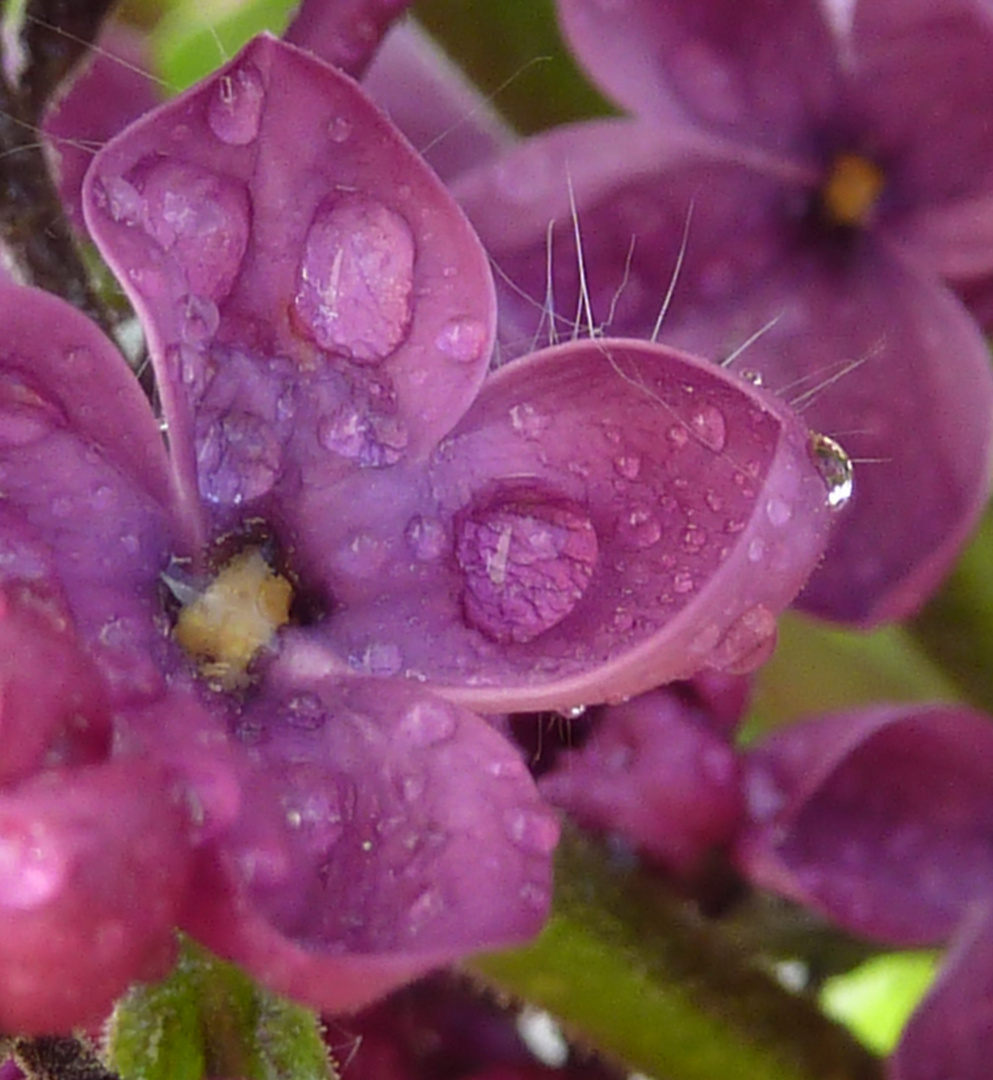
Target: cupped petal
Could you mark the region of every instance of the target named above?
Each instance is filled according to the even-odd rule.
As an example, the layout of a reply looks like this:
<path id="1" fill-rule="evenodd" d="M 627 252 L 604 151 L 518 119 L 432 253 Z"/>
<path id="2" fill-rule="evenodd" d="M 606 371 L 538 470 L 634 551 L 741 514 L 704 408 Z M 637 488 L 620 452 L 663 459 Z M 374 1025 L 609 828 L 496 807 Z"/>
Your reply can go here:
<path id="1" fill-rule="evenodd" d="M 67 1032 L 76 1027 L 96 1027 L 104 1020 L 115 1000 L 133 980 L 160 977 L 169 966 L 174 950 L 173 927 L 186 894 L 190 867 L 186 814 L 171 792 L 168 778 L 150 765 L 123 761 L 84 769 L 50 771 L 0 794 L 0 1028 L 21 1034 Z"/>
<path id="2" fill-rule="evenodd" d="M 295 661 L 286 661 L 282 673 L 275 672 L 241 717 L 239 731 L 260 773 L 259 796 L 267 787 L 272 799 L 256 798 L 230 836 L 219 842 L 211 871 L 215 883 L 199 893 L 185 923 L 208 947 L 241 963 L 271 987 L 329 1011 L 352 1010 L 421 973 L 467 953 L 517 943 L 538 931 L 547 912 L 551 887 L 551 854 L 558 837 L 558 824 L 535 790 L 526 768 L 509 745 L 480 718 L 403 681 L 308 678 Z"/>
<path id="3" fill-rule="evenodd" d="M 687 704 L 673 690 L 663 689 L 640 695 L 623 704 L 605 707 L 594 717 L 595 731 L 579 750 L 559 756 L 552 771 L 539 780 L 540 791 L 550 802 L 571 814 L 583 827 L 619 837 L 650 859 L 658 861 L 677 874 L 691 873 L 711 850 L 732 840 L 742 806 L 736 757 L 730 745 L 710 728 L 708 718 Z"/>
<path id="4" fill-rule="evenodd" d="M 387 34 L 362 80 L 362 87 L 384 111 L 438 174 L 446 181 L 495 157 L 509 146 L 513 138 L 511 130 L 484 96 L 416 23 L 408 20 L 399 24 Z"/>
<path id="5" fill-rule="evenodd" d="M 49 106 L 41 124 L 64 207 L 77 230 L 85 229 L 81 199 L 83 179 L 94 155 L 105 142 L 159 102 L 155 79 L 147 72 L 151 65 L 145 35 L 120 23 L 111 23 L 101 36 L 98 47 L 89 52 L 85 68 L 74 77 L 68 89 Z"/>
<path id="6" fill-rule="evenodd" d="M 310 525 L 293 537 L 303 579 L 320 584 L 334 614 L 315 630 L 352 669 L 425 678 L 440 693 L 488 713 L 589 704 L 633 694 L 707 667 L 743 672 L 762 662 L 773 646 L 776 614 L 790 602 L 819 558 L 830 525 L 829 490 L 817 466 L 807 429 L 782 402 L 707 363 L 643 341 L 601 339 L 561 345 L 506 366 L 488 380 L 471 411 L 439 448 L 427 472 L 393 472 L 380 486 L 339 486 L 334 504 L 312 491 L 295 516 Z"/>
<path id="7" fill-rule="evenodd" d="M 680 0 L 559 0 L 560 19 L 570 46 L 598 84 L 632 114 L 665 126 L 681 119 L 740 141 L 805 158 L 812 150 L 810 132 L 830 116 L 839 89 L 834 38 L 818 0 L 712 0 L 708 3 Z"/>
<path id="8" fill-rule="evenodd" d="M 477 390 L 489 357 L 494 311 L 492 284 L 484 254 L 467 223 L 437 179 L 351 80 L 313 57 L 268 37 L 260 37 L 214 76 L 133 126 L 101 152 L 90 171 L 84 198 L 90 229 L 145 322 L 176 465 L 191 515 L 202 499 L 230 518 L 296 484 L 332 484 L 336 476 L 425 454 L 457 420 Z"/>
<path id="9" fill-rule="evenodd" d="M 721 153 L 714 144 L 688 143 L 681 152 L 652 150 L 648 143 L 628 167 L 585 165 L 574 180 L 584 270 L 581 278 L 570 218 L 547 194 L 528 203 L 521 232 L 502 238 L 489 206 L 499 206 L 498 170 L 477 171 L 459 185 L 460 196 L 513 289 L 536 301 L 537 309 L 519 296 L 508 300 L 500 338 L 512 345 L 539 331 L 548 262 L 539 221 L 555 220 L 551 291 L 558 312 L 581 312 L 585 288 L 593 327 L 609 322 L 613 332 L 652 337 L 713 359 L 734 357 L 732 369 L 749 373 L 796 405 L 812 428 L 839 440 L 856 463 L 855 493 L 835 529 L 827 557 L 800 599 L 804 609 L 820 616 L 867 626 L 904 616 L 919 608 L 947 572 L 988 498 L 993 427 L 993 383 L 987 349 L 977 326 L 947 290 L 872 232 L 846 237 L 827 237 L 806 219 L 810 192 L 801 184 Z M 578 160 L 584 144 L 612 138 L 618 151 L 632 144 L 633 129 L 590 125 L 541 140 L 507 159 L 564 174 L 561 163 Z M 657 322 L 686 233 L 685 251 L 666 317 Z"/>
<path id="10" fill-rule="evenodd" d="M 933 1080 L 953 1077 L 957 1080 L 984 1080 L 989 1074 L 990 1055 L 993 1050 L 993 1018 L 990 1007 L 993 996 L 993 914 L 988 900 L 971 911 L 955 935 L 936 981 L 905 1027 L 899 1043 L 887 1066 L 887 1076 L 894 1080 Z"/>
<path id="11" fill-rule="evenodd" d="M 59 299 L 31 288 L 1 287 L 0 320 L 5 332 L 0 357 L 0 466 L 4 497 L 0 506 L 0 540 L 12 553 L 0 571 L 1 579 L 37 578 L 60 583 L 75 623 L 117 702 L 158 692 L 162 678 L 152 659 L 161 635 L 155 621 L 159 608 L 157 580 L 177 531 L 169 513 L 172 504 L 167 459 L 158 427 L 134 376 L 106 338 L 86 318 Z"/>
<path id="12" fill-rule="evenodd" d="M 744 784 L 748 816 L 737 843 L 737 861 L 751 881 L 816 908 L 851 931 L 895 945 L 931 944 L 948 938 L 972 905 L 986 901 L 993 891 L 993 729 L 989 717 L 957 706 L 893 705 L 807 720 L 784 729 L 757 746 L 744 759 Z"/>
<path id="13" fill-rule="evenodd" d="M 356 79 L 360 78 L 376 54 L 379 44 L 393 22 L 405 12 L 413 0 L 338 0 L 332 4 L 324 0 L 303 0 L 284 36 L 285 41 L 307 50 Z"/>

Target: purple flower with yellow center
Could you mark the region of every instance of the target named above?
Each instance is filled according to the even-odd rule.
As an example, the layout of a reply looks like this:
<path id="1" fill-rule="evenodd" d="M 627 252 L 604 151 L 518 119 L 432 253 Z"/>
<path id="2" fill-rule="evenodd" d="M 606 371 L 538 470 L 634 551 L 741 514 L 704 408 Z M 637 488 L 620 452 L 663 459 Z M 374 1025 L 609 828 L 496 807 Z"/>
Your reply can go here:
<path id="1" fill-rule="evenodd" d="M 989 1072 L 991 983 L 993 868 L 993 728 L 988 717 L 960 707 L 935 705 L 883 705 L 794 724 L 755 746 L 742 761 L 747 811 L 736 844 L 737 863 L 752 881 L 812 907 L 848 930 L 891 946 L 918 947 L 946 942 L 951 944 L 936 982 L 910 1020 L 888 1065 L 888 1075 L 899 1080 L 979 1080 Z"/>
<path id="2" fill-rule="evenodd" d="M 750 668 L 770 649 L 777 613 L 799 589 L 823 548 L 834 504 L 848 491 L 847 459 L 776 399 L 684 354 L 634 341 L 579 342 L 533 356 L 486 378 L 494 327 L 493 289 L 483 249 L 441 185 L 351 80 L 302 51 L 262 37 L 213 77 L 129 127 L 97 156 L 83 188 L 87 225 L 141 316 L 156 374 L 162 417 L 155 417 L 123 361 L 95 327 L 56 298 L 7 284 L 0 293 L 4 340 L 0 356 L 0 634 L 18 645 L 4 673 L 4 768 L 0 780 L 0 1029 L 26 1031 L 95 1023 L 132 978 L 156 975 L 170 959 L 175 924 L 279 990 L 328 1010 L 343 1011 L 464 952 L 519 940 L 537 930 L 547 909 L 556 825 L 514 750 L 475 712 L 559 708 L 623 696 L 701 668 Z"/>
<path id="3" fill-rule="evenodd" d="M 974 321 L 937 278 L 978 279 L 993 266 L 993 128 L 993 22 L 988 5 L 972 0 L 943 4 L 861 0 L 840 10 L 811 0 L 731 3 L 720 0 L 561 0 L 560 11 L 568 41 L 600 87 L 637 118 L 576 124 L 529 139 L 505 157 L 458 180 L 455 191 L 508 282 L 500 298 L 504 350 L 515 355 L 549 332 L 549 306 L 559 315 L 550 332 L 567 333 L 577 311 L 586 330 L 658 336 L 750 374 L 799 406 L 814 426 L 843 441 L 854 459 L 864 461 L 854 497 L 800 603 L 811 613 L 867 626 L 917 609 L 941 579 L 974 523 L 988 492 L 993 387 L 985 344 Z M 685 253 L 668 313 L 658 324 L 685 232 Z"/>

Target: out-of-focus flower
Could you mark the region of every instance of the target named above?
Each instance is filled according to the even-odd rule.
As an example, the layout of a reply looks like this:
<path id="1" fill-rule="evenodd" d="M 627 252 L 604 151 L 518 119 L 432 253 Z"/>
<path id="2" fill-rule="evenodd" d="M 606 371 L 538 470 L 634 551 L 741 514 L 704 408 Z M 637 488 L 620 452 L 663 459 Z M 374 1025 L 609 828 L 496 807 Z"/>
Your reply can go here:
<path id="1" fill-rule="evenodd" d="M 538 928 L 547 908 L 556 827 L 513 749 L 465 704 L 492 711 L 573 705 L 634 692 L 703 667 L 749 667 L 774 635 L 774 614 L 796 593 L 824 546 L 840 465 L 782 402 L 682 354 L 636 342 L 581 342 L 513 364 L 485 382 L 494 325 L 492 285 L 483 251 L 443 187 L 349 79 L 300 50 L 263 37 L 204 83 L 130 127 L 97 156 L 83 191 L 88 226 L 136 307 L 148 338 L 169 446 L 124 362 L 92 324 L 52 296 L 7 285 L 1 290 L 0 417 L 2 630 L 11 644 L 2 717 L 6 772 L 0 780 L 0 1028 L 28 1031 L 96 1022 L 130 979 L 162 971 L 177 924 L 277 989 L 329 1010 L 349 1009 L 463 952 L 520 939 Z"/>
<path id="2" fill-rule="evenodd" d="M 575 50 L 599 84 L 638 119 L 587 123 L 545 133 L 459 180 L 454 188 L 503 274 L 501 310 L 503 349 L 513 356 L 544 335 L 568 333 L 577 314 L 581 330 L 654 336 L 685 231 L 685 255 L 661 332 L 665 339 L 758 376 L 866 463 L 827 557 L 799 601 L 814 614 L 864 625 L 901 617 L 919 607 L 946 571 L 977 517 L 988 493 L 993 389 L 986 349 L 978 328 L 936 275 L 963 279 L 989 273 L 992 256 L 993 138 L 987 119 L 993 100 L 993 23 L 988 5 L 975 0 L 941 4 L 858 0 L 841 26 L 814 0 L 775 2 L 561 0 L 562 23 Z M 760 339 L 737 353 L 764 326 Z"/>
<path id="3" fill-rule="evenodd" d="M 752 881 L 808 905 L 855 933 L 893 946 L 919 946 L 952 941 L 938 980 L 909 1023 L 889 1065 L 889 1075 L 902 1080 L 934 1080 L 947 1077 L 977 1080 L 987 1075 L 993 1032 L 990 1026 L 993 874 L 993 731 L 989 718 L 957 706 L 883 706 L 801 722 L 768 738 L 744 757 L 744 778 L 747 813 L 737 844 L 737 862 Z"/>

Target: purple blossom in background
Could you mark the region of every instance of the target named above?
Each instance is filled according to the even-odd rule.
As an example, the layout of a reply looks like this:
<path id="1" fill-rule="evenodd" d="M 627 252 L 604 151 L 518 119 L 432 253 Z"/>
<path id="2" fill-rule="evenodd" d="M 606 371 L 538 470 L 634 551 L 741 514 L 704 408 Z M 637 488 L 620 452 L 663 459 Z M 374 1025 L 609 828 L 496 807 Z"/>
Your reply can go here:
<path id="1" fill-rule="evenodd" d="M 486 256 L 442 187 L 349 79 L 295 48 L 261 37 L 213 77 L 131 126 L 96 157 L 83 190 L 87 225 L 143 320 L 169 444 L 125 364 L 95 327 L 55 297 L 5 284 L 0 294 L 4 339 L 0 354 L 0 640 L 6 644 L 0 780 L 0 1029 L 27 1031 L 96 1023 L 131 979 L 159 975 L 171 959 L 175 924 L 281 991 L 331 1011 L 354 1008 L 418 973 L 472 950 L 522 939 L 542 924 L 558 827 L 513 749 L 475 712 L 570 707 L 627 695 L 700 669 L 748 670 L 769 652 L 777 613 L 795 595 L 823 550 L 846 463 L 781 402 L 701 361 L 638 341 L 578 342 L 521 360 L 486 379 L 495 317 Z M 221 620 L 216 653 L 191 643 L 213 607 L 245 594 L 249 611 Z M 249 622 L 267 631 L 245 644 Z"/>
<path id="2" fill-rule="evenodd" d="M 812 907 L 853 932 L 892 946 L 919 946 L 951 941 L 939 978 L 910 1021 L 887 1068 L 894 1080 L 932 1080 L 936 1077 L 981 1080 L 988 1075 L 993 1036 L 991 1023 L 993 934 L 993 728 L 988 717 L 954 706 L 900 705 L 832 715 L 791 726 L 765 740 L 744 758 L 744 788 L 748 812 L 737 842 L 737 862 L 752 881 Z"/>
<path id="3" fill-rule="evenodd" d="M 666 340 L 759 376 L 865 464 L 825 559 L 799 601 L 811 613 L 866 626 L 916 611 L 942 578 L 974 523 L 988 494 L 993 383 L 980 329 L 938 279 L 977 280 L 991 272 L 993 205 L 993 15 L 981 0 L 935 3 L 858 0 L 842 24 L 814 0 L 666 0 L 560 0 L 563 27 L 573 48 L 599 85 L 637 118 L 573 125 L 529 139 L 508 155 L 455 181 L 455 190 L 509 285 L 501 286 L 501 338 L 505 354 L 515 355 L 550 333 L 568 334 L 576 312 L 585 329 L 653 336 L 686 230 L 685 256 L 661 333 Z M 590 315 L 581 308 L 570 187 L 581 233 Z"/>

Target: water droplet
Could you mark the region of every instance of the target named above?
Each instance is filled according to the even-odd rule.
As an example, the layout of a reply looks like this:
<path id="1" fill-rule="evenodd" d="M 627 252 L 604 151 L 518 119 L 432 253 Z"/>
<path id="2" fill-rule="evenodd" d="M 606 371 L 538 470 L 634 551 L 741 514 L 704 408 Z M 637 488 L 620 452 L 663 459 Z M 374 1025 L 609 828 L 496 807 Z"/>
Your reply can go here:
<path id="1" fill-rule="evenodd" d="M 294 695 L 288 702 L 283 719 L 291 727 L 299 730 L 313 732 L 323 727 L 327 720 L 327 711 L 321 699 L 315 694 L 307 692 Z"/>
<path id="2" fill-rule="evenodd" d="M 584 510 L 571 500 L 551 498 L 537 491 L 520 489 L 499 493 L 487 503 L 461 516 L 457 524 L 456 555 L 464 576 L 464 611 L 468 623 L 491 639 L 503 643 L 527 643 L 563 621 L 581 601 L 598 561 L 598 543 L 594 527 Z"/>
<path id="3" fill-rule="evenodd" d="M 756 387 L 760 388 L 764 386 L 764 380 L 762 374 L 757 371 L 749 369 L 745 369 L 737 372 L 741 379 Z"/>
<path id="4" fill-rule="evenodd" d="M 366 647 L 361 659 L 361 670 L 372 676 L 385 677 L 398 674 L 403 666 L 402 655 L 398 646 L 394 643 L 372 643 Z"/>
<path id="5" fill-rule="evenodd" d="M 662 536 L 662 524 L 653 511 L 643 506 L 625 510 L 618 521 L 617 530 L 619 542 L 635 549 L 645 549 L 655 544 Z"/>
<path id="6" fill-rule="evenodd" d="M 408 931 L 411 935 L 420 934 L 428 924 L 435 920 L 445 910 L 445 902 L 439 889 L 434 886 L 429 886 L 418 895 L 411 905 L 407 913 Z"/>
<path id="7" fill-rule="evenodd" d="M 707 533 L 697 525 L 691 525 L 683 532 L 682 539 L 682 545 L 684 550 L 692 554 L 698 553 L 707 544 Z"/>
<path id="8" fill-rule="evenodd" d="M 852 496 L 854 480 L 852 462 L 842 447 L 833 439 L 827 436 L 811 432 L 809 443 L 810 455 L 827 488 L 827 504 L 833 510 L 839 510 L 847 504 Z"/>
<path id="9" fill-rule="evenodd" d="M 324 205 L 317 213 L 306 235 L 293 309 L 300 329 L 322 348 L 360 363 L 378 363 L 393 352 L 405 338 L 411 321 L 415 247 L 409 224 L 399 215 L 373 199 L 351 196 Z"/>
<path id="10" fill-rule="evenodd" d="M 681 424 L 674 424 L 667 430 L 667 439 L 672 445 L 674 449 L 679 450 L 686 446 L 690 438 L 690 434 L 688 428 Z"/>
<path id="11" fill-rule="evenodd" d="M 254 65 L 246 63 L 237 69 L 219 77 L 207 111 L 208 123 L 218 139 L 229 145 L 242 146 L 250 144 L 258 136 L 265 96 L 261 73 Z"/>
<path id="12" fill-rule="evenodd" d="M 406 711 L 399 724 L 397 734 L 399 739 L 418 749 L 427 748 L 449 741 L 455 736 L 457 729 L 456 716 L 451 706 L 439 700 L 423 700 L 417 702 Z"/>
<path id="13" fill-rule="evenodd" d="M 504 813 L 504 824 L 508 837 L 514 845 L 527 852 L 546 857 L 556 847 L 559 831 L 556 821 L 550 814 L 528 808 L 513 808 Z"/>
<path id="14" fill-rule="evenodd" d="M 784 500 L 777 497 L 772 497 L 767 501 L 765 509 L 767 518 L 775 527 L 780 527 L 788 523 L 792 517 L 792 508 Z"/>
<path id="15" fill-rule="evenodd" d="M 445 356 L 459 363 L 470 363 L 479 360 L 488 342 L 488 333 L 486 325 L 478 319 L 466 318 L 458 318 L 450 321 L 442 327 L 435 339 L 436 348 Z"/>
<path id="16" fill-rule="evenodd" d="M 587 711 L 587 707 L 584 703 L 568 708 L 559 710 L 559 715 L 569 720 L 576 720 L 581 718 Z"/>
<path id="17" fill-rule="evenodd" d="M 325 449 L 368 467 L 379 467 L 391 465 L 399 461 L 409 440 L 407 429 L 398 417 L 377 413 L 356 403 L 346 402 L 332 414 L 321 418 L 317 430 L 318 440 Z"/>
<path id="18" fill-rule="evenodd" d="M 749 544 L 747 551 L 748 560 L 754 563 L 760 562 L 764 556 L 766 551 L 766 546 L 765 541 L 761 538 L 755 538 Z"/>
<path id="19" fill-rule="evenodd" d="M 62 886 L 68 869 L 55 841 L 51 838 L 45 838 L 43 826 L 14 821 L 6 823 L 0 835 L 0 907 L 26 910 L 45 904 Z M 48 842 L 42 847 L 42 838 Z"/>
<path id="20" fill-rule="evenodd" d="M 685 594 L 693 590 L 694 586 L 694 581 L 692 575 L 686 571 L 680 571 L 675 574 L 673 580 L 673 590 L 679 594 Z"/>
<path id="21" fill-rule="evenodd" d="M 551 418 L 537 409 L 532 403 L 519 403 L 510 408 L 509 413 L 512 427 L 515 432 L 528 439 L 535 440 L 541 437 L 551 424 Z"/>
<path id="22" fill-rule="evenodd" d="M 192 295 L 188 295 L 180 301 L 181 320 L 180 327 L 180 336 L 183 343 L 194 348 L 202 348 L 212 340 L 219 327 L 220 317 L 217 306 L 209 298 Z"/>
<path id="23" fill-rule="evenodd" d="M 352 135 L 354 128 L 353 122 L 350 118 L 340 115 L 332 118 L 329 122 L 327 128 L 328 136 L 332 142 L 339 144 L 346 142 Z"/>
<path id="24" fill-rule="evenodd" d="M 691 415 L 689 423 L 693 436 L 708 449 L 714 452 L 722 452 L 726 443 L 726 423 L 724 415 L 719 409 L 711 405 L 704 405 L 698 409 Z"/>
<path id="25" fill-rule="evenodd" d="M 712 489 L 705 492 L 705 502 L 710 509 L 716 513 L 722 510 L 724 505 L 724 501 L 722 497 L 718 495 Z"/>
<path id="26" fill-rule="evenodd" d="M 196 441 L 199 488 L 203 497 L 210 502 L 221 505 L 237 505 L 259 498 L 270 490 L 278 477 L 281 465 L 282 449 L 272 425 L 255 415 L 241 412 L 231 412 L 222 416 L 205 414 L 200 417 Z"/>
<path id="27" fill-rule="evenodd" d="M 144 229 L 185 273 L 189 292 L 217 303 L 231 291 L 240 269 L 248 241 L 250 210 L 249 197 L 244 184 L 227 176 L 217 174 L 196 165 L 167 160 L 150 168 L 144 182 L 145 209 L 140 222 Z"/>
<path id="28" fill-rule="evenodd" d="M 431 561 L 438 558 L 448 547 L 445 528 L 439 520 L 417 514 L 409 521 L 403 534 L 415 558 L 420 561 Z"/>
<path id="29" fill-rule="evenodd" d="M 763 605 L 756 605 L 738 618 L 728 629 L 708 659 L 708 666 L 732 674 L 744 674 L 754 670 L 767 660 L 775 647 L 777 632 L 775 616 Z"/>
<path id="30" fill-rule="evenodd" d="M 639 475 L 641 464 L 641 457 L 637 454 L 626 454 L 615 458 L 613 463 L 615 471 L 621 476 L 628 480 L 635 480 Z"/>

